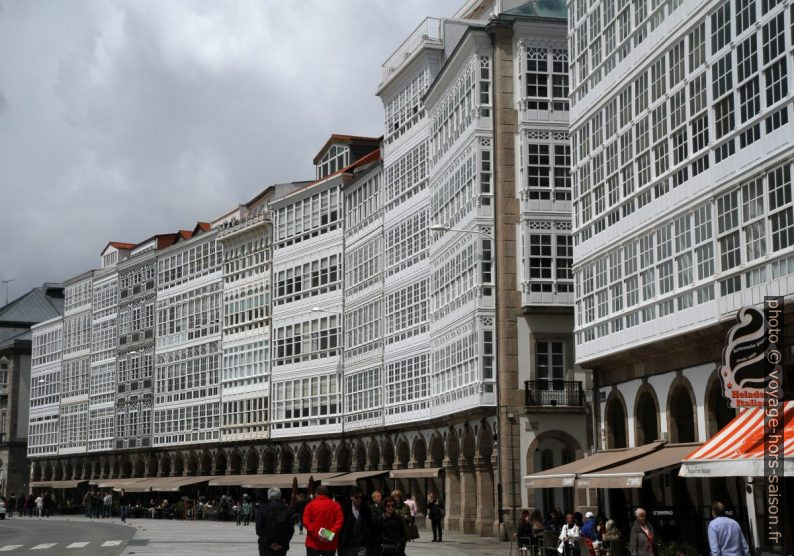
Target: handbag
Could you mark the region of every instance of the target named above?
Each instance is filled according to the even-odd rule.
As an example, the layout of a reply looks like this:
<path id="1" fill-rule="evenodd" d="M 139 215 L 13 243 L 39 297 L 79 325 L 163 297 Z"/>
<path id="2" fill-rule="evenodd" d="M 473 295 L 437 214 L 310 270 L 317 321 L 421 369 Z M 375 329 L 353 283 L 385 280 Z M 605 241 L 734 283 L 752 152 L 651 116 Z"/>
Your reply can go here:
<path id="1" fill-rule="evenodd" d="M 410 540 L 418 539 L 420 536 L 419 534 L 417 525 L 414 523 L 412 523 L 407 526 L 407 539 Z"/>
<path id="2" fill-rule="evenodd" d="M 403 556 L 403 552 L 401 550 L 400 545 L 397 544 L 385 543 L 381 545 L 381 552 L 382 556 Z"/>

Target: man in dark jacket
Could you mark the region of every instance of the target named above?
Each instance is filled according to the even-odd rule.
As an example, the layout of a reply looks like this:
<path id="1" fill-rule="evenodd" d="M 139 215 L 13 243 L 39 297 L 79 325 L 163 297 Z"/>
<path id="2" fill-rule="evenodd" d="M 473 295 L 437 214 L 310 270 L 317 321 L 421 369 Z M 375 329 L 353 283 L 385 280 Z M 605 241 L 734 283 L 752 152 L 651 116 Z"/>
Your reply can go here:
<path id="1" fill-rule="evenodd" d="M 286 506 L 281 500 L 281 491 L 276 488 L 269 488 L 268 493 L 268 503 L 257 505 L 255 518 L 256 532 L 259 538 L 259 556 L 284 556 L 289 548 L 289 543 L 294 533 L 294 528 Z"/>
<path id="2" fill-rule="evenodd" d="M 344 523 L 339 536 L 339 556 L 366 556 L 370 555 L 373 541 L 374 527 L 371 511 L 363 501 L 364 495 L 361 489 L 357 487 L 352 490 L 350 497 L 350 502 L 343 506 L 344 518 Z"/>

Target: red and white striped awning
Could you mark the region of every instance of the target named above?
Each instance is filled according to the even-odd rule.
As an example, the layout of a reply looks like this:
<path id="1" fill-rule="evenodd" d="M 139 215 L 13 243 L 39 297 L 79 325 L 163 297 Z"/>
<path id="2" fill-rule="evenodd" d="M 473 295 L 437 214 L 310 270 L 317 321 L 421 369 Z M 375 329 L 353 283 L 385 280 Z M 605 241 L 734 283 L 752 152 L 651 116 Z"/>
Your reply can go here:
<path id="1" fill-rule="evenodd" d="M 705 444 L 690 454 L 683 460 L 679 476 L 688 477 L 764 476 L 764 414 L 762 408 L 751 408 L 743 411 Z M 783 472 L 788 476 L 794 475 L 794 401 L 787 401 L 784 406 L 782 419 L 784 435 L 782 446 L 783 456 Z"/>

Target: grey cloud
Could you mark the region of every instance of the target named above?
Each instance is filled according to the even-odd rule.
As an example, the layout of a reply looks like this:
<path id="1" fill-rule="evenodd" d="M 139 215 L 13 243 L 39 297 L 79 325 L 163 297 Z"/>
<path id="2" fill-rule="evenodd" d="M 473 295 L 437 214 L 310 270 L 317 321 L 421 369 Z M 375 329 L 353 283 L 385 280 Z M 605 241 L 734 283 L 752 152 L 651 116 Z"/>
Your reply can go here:
<path id="1" fill-rule="evenodd" d="M 373 94 L 380 80 L 380 65 L 426 15 L 451 15 L 461 1 L 409 0 L 399 2 L 362 0 L 245 1 L 213 2 L 135 0 L 64 2 L 0 3 L 0 63 L 4 79 L 0 96 L 0 213 L 0 279 L 13 278 L 11 297 L 41 282 L 65 279 L 97 264 L 99 252 L 108 240 L 137 242 L 155 233 L 190 227 L 198 219 L 209 219 L 251 197 L 269 183 L 313 177 L 311 159 L 330 133 L 382 134 L 382 105 Z"/>

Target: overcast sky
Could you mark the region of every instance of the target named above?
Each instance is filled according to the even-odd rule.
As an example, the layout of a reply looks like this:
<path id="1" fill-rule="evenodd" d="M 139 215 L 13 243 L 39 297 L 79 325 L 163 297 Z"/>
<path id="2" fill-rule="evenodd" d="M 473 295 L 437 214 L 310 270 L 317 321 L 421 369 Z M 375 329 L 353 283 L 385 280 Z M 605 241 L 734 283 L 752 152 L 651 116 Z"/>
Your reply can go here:
<path id="1" fill-rule="evenodd" d="M 424 17 L 451 15 L 463 0 L 332 0 L 120 1 L 0 0 L 0 280 L 14 279 L 9 288 L 9 300 L 46 281 L 61 281 L 98 265 L 99 254 L 108 240 L 136 243 L 152 235 L 192 227 L 197 220 L 208 220 L 251 198 L 270 183 L 314 178 L 312 159 L 331 132 L 378 136 L 383 133 L 382 103 L 375 95 L 382 64 Z M 5 288 L 0 286 L 0 306 L 4 302 Z"/>

